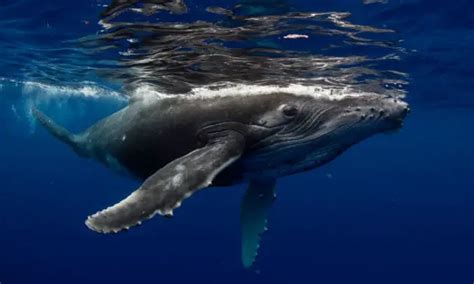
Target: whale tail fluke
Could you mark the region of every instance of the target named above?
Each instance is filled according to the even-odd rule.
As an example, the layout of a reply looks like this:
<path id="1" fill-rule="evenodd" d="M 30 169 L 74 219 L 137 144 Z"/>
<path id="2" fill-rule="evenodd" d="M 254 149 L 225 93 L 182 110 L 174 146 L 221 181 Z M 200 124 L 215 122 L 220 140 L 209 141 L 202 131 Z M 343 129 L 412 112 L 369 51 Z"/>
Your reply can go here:
<path id="1" fill-rule="evenodd" d="M 79 142 L 78 136 L 73 134 L 66 129 L 62 127 L 57 124 L 50 118 L 42 112 L 37 109 L 33 107 L 32 112 L 33 116 L 38 120 L 40 124 L 44 126 L 48 131 L 50 133 L 55 137 L 72 147 L 75 152 L 82 156 L 86 156 L 83 148 Z"/>

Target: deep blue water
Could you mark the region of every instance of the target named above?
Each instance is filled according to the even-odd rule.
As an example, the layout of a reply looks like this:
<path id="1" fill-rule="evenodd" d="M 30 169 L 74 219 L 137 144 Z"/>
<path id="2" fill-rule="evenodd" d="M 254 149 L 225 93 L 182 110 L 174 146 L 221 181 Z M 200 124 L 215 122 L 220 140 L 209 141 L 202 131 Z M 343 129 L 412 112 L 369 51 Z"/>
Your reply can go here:
<path id="1" fill-rule="evenodd" d="M 204 191 L 193 196 L 171 219 L 155 218 L 129 232 L 115 235 L 100 235 L 87 229 L 84 222 L 86 216 L 122 198 L 139 185 L 137 181 L 116 174 L 92 160 L 82 159 L 36 124 L 30 113 L 31 106 L 36 105 L 67 128 L 76 131 L 86 128 L 98 119 L 123 107 L 126 103 L 121 94 L 131 90 L 121 86 L 131 81 L 112 78 L 109 73 L 122 72 L 112 52 L 98 53 L 77 45 L 76 39 L 97 33 L 99 15 L 107 1 L 77 1 L 74 5 L 66 0 L 32 1 L 0 1 L 0 260 L 0 284 L 55 283 L 315 283 L 329 284 L 350 283 L 461 284 L 474 282 L 474 78 L 474 2 L 467 1 L 390 0 L 386 3 L 364 4 L 360 1 L 259 1 L 242 1 L 252 13 L 282 14 L 288 11 L 351 12 L 350 22 L 395 30 L 387 39 L 397 42 L 396 61 L 377 61 L 376 70 L 391 69 L 406 73 L 408 77 L 401 80 L 412 110 L 401 131 L 387 135 L 376 135 L 357 145 L 329 164 L 313 171 L 279 179 L 278 196 L 269 218 L 269 230 L 263 237 L 262 247 L 254 268 L 245 271 L 240 262 L 239 208 L 245 185 Z M 388 54 L 387 48 L 346 46 L 336 49 L 323 49 L 333 43 L 343 42 L 331 35 L 319 41 L 301 42 L 279 48 L 307 50 L 329 56 L 364 55 L 368 57 Z M 203 12 L 207 6 L 231 7 L 238 1 L 208 1 L 186 1 L 190 12 L 182 15 L 163 14 L 163 19 L 212 19 L 216 16 Z M 88 69 L 109 71 L 98 74 Z"/>

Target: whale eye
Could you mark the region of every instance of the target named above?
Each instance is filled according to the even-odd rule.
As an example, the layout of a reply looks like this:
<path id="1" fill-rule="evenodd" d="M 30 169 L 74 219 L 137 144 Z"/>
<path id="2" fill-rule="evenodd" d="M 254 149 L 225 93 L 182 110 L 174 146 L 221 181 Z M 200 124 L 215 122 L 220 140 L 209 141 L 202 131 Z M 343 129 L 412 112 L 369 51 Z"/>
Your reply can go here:
<path id="1" fill-rule="evenodd" d="M 282 107 L 282 111 L 285 116 L 291 118 L 296 116 L 298 112 L 298 110 L 295 106 L 291 105 L 285 105 Z"/>

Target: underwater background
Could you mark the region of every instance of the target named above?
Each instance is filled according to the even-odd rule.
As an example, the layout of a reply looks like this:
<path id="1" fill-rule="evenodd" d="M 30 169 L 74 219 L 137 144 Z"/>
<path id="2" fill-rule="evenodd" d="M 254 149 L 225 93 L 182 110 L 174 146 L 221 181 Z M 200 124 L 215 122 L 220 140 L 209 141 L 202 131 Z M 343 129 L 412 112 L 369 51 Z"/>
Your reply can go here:
<path id="1" fill-rule="evenodd" d="M 134 1 L 0 0 L 0 284 L 55 283 L 316 283 L 328 284 L 349 283 L 461 284 L 474 282 L 474 2 L 467 0 L 452 1 L 416 0 L 298 0 L 186 1 L 174 0 Z M 412 111 L 399 132 L 374 136 L 353 147 L 331 163 L 312 171 L 280 179 L 277 188 L 277 198 L 269 217 L 269 231 L 265 232 L 256 265 L 247 271 L 240 263 L 240 201 L 246 185 L 213 189 L 197 194 L 178 210 L 173 219 L 155 218 L 125 234 L 103 235 L 88 230 L 84 223 L 86 216 L 121 199 L 138 186 L 140 182 L 116 174 L 95 161 L 81 158 L 38 125 L 30 114 L 35 105 L 67 128 L 78 132 L 126 105 L 130 96 L 138 93 L 181 94 L 236 85 L 252 86 L 288 85 L 296 83 L 340 94 L 350 89 L 404 97 Z"/>

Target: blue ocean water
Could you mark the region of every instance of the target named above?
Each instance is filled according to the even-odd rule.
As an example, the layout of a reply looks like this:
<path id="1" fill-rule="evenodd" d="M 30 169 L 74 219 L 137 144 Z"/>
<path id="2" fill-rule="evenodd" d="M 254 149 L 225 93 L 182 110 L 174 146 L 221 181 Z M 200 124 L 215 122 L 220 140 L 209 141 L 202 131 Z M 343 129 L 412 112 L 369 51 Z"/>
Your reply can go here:
<path id="1" fill-rule="evenodd" d="M 419 0 L 355 1 L 264 1 L 186 1 L 186 12 L 173 8 L 154 15 L 154 22 L 219 22 L 222 33 L 212 40 L 220 43 L 210 52 L 227 56 L 230 62 L 251 62 L 256 54 L 290 50 L 301 53 L 260 57 L 267 65 L 232 65 L 231 73 L 223 69 L 218 78 L 211 56 L 200 49 L 181 57 L 165 50 L 174 50 L 173 41 L 153 41 L 156 34 L 177 33 L 172 27 L 155 26 L 138 29 L 120 26 L 117 22 L 137 23 L 150 20 L 147 15 L 121 13 L 109 29 L 98 22 L 111 1 L 22 0 L 16 1 L 0 0 L 0 196 L 0 283 L 223 283 L 352 283 L 461 284 L 474 282 L 474 131 L 474 78 L 474 4 L 467 0 L 455 2 Z M 254 83 L 270 83 L 286 77 L 292 80 L 303 76 L 310 83 L 321 77 L 338 79 L 328 81 L 328 87 L 337 88 L 337 82 L 385 92 L 397 91 L 404 94 L 412 109 L 401 130 L 396 133 L 377 135 L 353 147 L 331 163 L 313 171 L 279 179 L 278 196 L 269 216 L 269 231 L 264 234 L 260 252 L 254 268 L 245 271 L 240 262 L 240 201 L 246 185 L 209 190 L 195 195 L 171 219 L 155 218 L 129 232 L 113 235 L 100 235 L 89 230 L 84 224 L 86 216 L 120 200 L 138 186 L 139 182 L 116 174 L 95 161 L 81 158 L 38 125 L 31 115 L 31 106 L 37 106 L 71 131 L 79 131 L 126 105 L 127 96 L 143 84 L 159 86 L 163 92 L 176 91 L 174 81 L 184 82 L 179 87 L 199 87 L 203 83 L 220 82 L 234 78 L 239 83 L 251 81 L 239 68 L 256 75 L 268 66 L 272 69 Z M 255 30 L 227 37 L 229 28 L 249 25 L 241 18 L 228 19 L 220 14 L 205 12 L 210 6 L 220 6 L 237 16 L 259 17 L 300 12 L 330 13 L 350 13 L 343 24 L 323 16 L 315 20 L 283 18 L 274 26 L 262 25 L 272 20 L 257 21 Z M 306 52 L 325 63 L 343 60 L 344 64 L 301 73 L 307 60 L 299 60 Z M 290 33 L 309 34 L 309 40 L 284 41 L 281 36 Z M 164 64 L 146 62 L 154 56 L 153 50 L 161 50 L 158 57 Z M 288 57 L 298 69 L 285 69 Z M 200 23 L 201 33 L 209 33 L 208 26 Z M 123 43 L 127 35 L 140 42 Z M 193 36 L 186 41 L 209 43 Z M 369 28 L 391 30 L 387 32 L 374 32 Z M 346 76 L 357 72 L 364 78 Z M 177 68 L 189 63 L 189 69 Z M 129 1 L 142 8 L 139 1 Z"/>

